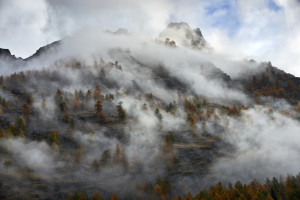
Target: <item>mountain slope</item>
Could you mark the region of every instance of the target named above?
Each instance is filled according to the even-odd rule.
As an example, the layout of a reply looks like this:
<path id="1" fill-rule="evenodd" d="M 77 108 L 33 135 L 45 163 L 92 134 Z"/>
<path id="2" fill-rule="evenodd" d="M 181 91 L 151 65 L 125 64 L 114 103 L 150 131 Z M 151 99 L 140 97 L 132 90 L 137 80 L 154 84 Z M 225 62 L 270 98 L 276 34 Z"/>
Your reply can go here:
<path id="1" fill-rule="evenodd" d="M 109 32 L 87 31 L 41 48 L 32 56 L 24 60 L 20 70 L 0 78 L 0 197 L 10 199 L 67 199 L 70 194 L 80 191 L 85 191 L 90 199 L 94 191 L 98 191 L 106 198 L 110 198 L 114 192 L 123 199 L 167 199 L 190 192 L 194 194 L 219 182 L 227 183 L 239 180 L 245 184 L 254 179 L 264 181 L 266 177 L 278 176 L 285 172 L 296 174 L 300 165 L 299 155 L 300 105 L 296 105 L 299 96 L 289 96 L 294 93 L 298 94 L 299 79 L 273 67 L 270 63 L 232 62 L 205 50 L 206 43 L 199 29 L 194 30 L 184 23 L 173 23 L 167 27 L 175 32 L 169 35 L 161 35 L 162 42 L 142 39 L 123 31 L 116 35 Z M 246 66 L 249 70 L 241 70 L 244 74 L 233 76 L 221 65 L 226 62 L 231 65 Z M 171 41 L 178 37 L 177 31 L 183 33 L 174 46 L 164 42 L 167 36 Z M 11 60 L 15 59 L 4 49 L 2 54 Z M 271 170 L 269 166 L 279 166 Z"/>

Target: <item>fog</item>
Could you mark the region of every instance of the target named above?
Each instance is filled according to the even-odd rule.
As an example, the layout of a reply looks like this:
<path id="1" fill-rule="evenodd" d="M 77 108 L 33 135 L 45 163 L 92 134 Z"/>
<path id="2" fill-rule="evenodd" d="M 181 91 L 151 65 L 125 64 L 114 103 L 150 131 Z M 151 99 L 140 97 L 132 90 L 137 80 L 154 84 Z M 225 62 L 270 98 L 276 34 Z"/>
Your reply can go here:
<path id="1" fill-rule="evenodd" d="M 22 86 L 25 91 L 32 94 L 35 99 L 32 106 L 34 113 L 32 119 L 28 121 L 28 128 L 38 131 L 38 140 L 33 136 L 21 138 L 8 137 L 0 139 L 0 147 L 7 153 L 0 158 L 1 172 L 16 172 L 17 176 L 22 177 L 22 170 L 30 170 L 43 179 L 50 181 L 58 180 L 63 187 L 69 179 L 79 183 L 79 187 L 85 184 L 109 194 L 116 192 L 121 195 L 144 197 L 141 191 L 134 193 L 138 184 L 148 183 L 155 184 L 157 177 L 171 177 L 172 183 L 177 190 L 175 194 L 180 194 L 185 186 L 194 193 L 219 181 L 226 183 L 239 180 L 246 183 L 254 179 L 263 180 L 267 177 L 298 173 L 300 161 L 298 154 L 300 150 L 298 145 L 300 125 L 298 119 L 299 115 L 290 104 L 282 100 L 270 98 L 264 99 L 265 105 L 255 105 L 256 100 L 244 92 L 241 85 L 230 82 L 264 71 L 266 64 L 243 60 L 233 60 L 213 51 L 191 48 L 189 38 L 184 39 L 188 45 L 172 47 L 147 36 L 131 34 L 112 34 L 99 29 L 78 30 L 74 35 L 63 39 L 58 46 L 31 60 L 22 65 L 18 69 L 4 68 L 1 75 L 7 75 L 13 72 L 25 71 L 25 78 Z M 207 135 L 217 139 L 216 148 L 212 145 L 207 149 L 199 148 L 195 150 L 196 154 L 203 155 L 209 161 L 201 173 L 196 172 L 190 175 L 177 174 L 173 176 L 169 175 L 167 167 L 172 157 L 178 153 L 178 160 L 191 159 L 179 155 L 180 147 L 187 144 L 196 145 L 196 140 L 203 141 Z M 109 117 L 107 124 L 95 120 L 94 113 L 95 100 L 83 103 L 82 110 L 72 110 L 72 103 L 79 91 L 85 94 L 90 90 L 94 90 L 98 84 L 103 94 L 114 94 L 114 99 L 103 102 L 103 113 Z M 71 130 L 70 125 L 59 119 L 60 115 L 54 97 L 57 89 L 61 90 L 68 105 L 70 116 L 76 119 L 76 130 Z M 187 122 L 188 114 L 184 107 L 186 100 L 198 102 L 205 100 L 216 103 L 206 107 L 201 104 L 200 108 L 202 113 L 193 128 Z M 223 105 L 244 105 L 250 108 L 241 111 L 240 116 L 231 116 L 224 113 Z M 166 145 L 165 138 L 168 132 L 173 132 L 180 142 L 166 153 L 164 149 Z M 46 139 L 53 129 L 61 141 L 67 141 L 65 147 L 54 144 L 50 145 Z M 128 119 L 114 124 L 117 114 L 116 107 L 120 103 L 125 110 Z M 110 152 L 113 164 L 100 168 L 98 164 L 106 150 Z M 178 106 L 173 114 L 164 109 L 172 101 L 176 101 Z M 12 161 L 12 167 L 8 169 L 5 165 L 6 160 Z M 2 97 L 9 98 L 5 91 L 1 88 L 0 93 Z M 203 117 L 207 112 L 212 112 L 211 116 Z M 156 113 L 156 108 L 160 110 L 161 118 Z M 8 75 L 4 81 L 9 80 Z M 43 98 L 45 103 L 43 108 Z"/>
<path id="2" fill-rule="evenodd" d="M 225 128 L 223 132 L 219 132 L 213 127 L 209 130 L 214 134 L 218 135 L 225 141 L 232 145 L 232 149 L 228 151 L 224 148 L 223 150 L 224 156 L 217 159 L 213 162 L 209 169 L 209 173 L 202 178 L 192 177 L 177 178 L 179 185 L 178 189 L 187 186 L 192 189 L 193 193 L 198 193 L 198 185 L 208 188 L 213 184 L 220 182 L 227 183 L 234 183 L 238 181 L 249 184 L 252 180 L 257 180 L 261 182 L 265 181 L 268 177 L 283 177 L 288 175 L 294 175 L 299 173 L 299 161 L 298 157 L 299 147 L 298 142 L 299 136 L 299 121 L 294 119 L 291 115 L 287 115 L 280 111 L 273 110 L 269 107 L 259 106 L 244 111 L 240 118 L 225 117 L 220 119 L 219 123 Z"/>
<path id="3" fill-rule="evenodd" d="M 253 179 L 263 180 L 267 177 L 279 177 L 280 175 L 293 174 L 297 174 L 299 170 L 298 167 L 300 163 L 298 157 L 299 147 L 297 144 L 299 137 L 299 121 L 295 120 L 291 117 L 275 111 L 271 111 L 267 108 L 258 106 L 253 109 L 246 111 L 240 120 L 228 119 L 226 121 L 228 127 L 225 138 L 237 148 L 237 152 L 228 159 L 220 160 L 212 167 L 212 171 L 221 179 L 225 176 L 227 181 L 230 176 L 233 182 L 239 180 L 247 181 L 252 178 Z M 221 171 L 223 173 L 217 173 Z"/>
<path id="4" fill-rule="evenodd" d="M 97 29 L 92 29 L 85 32 L 79 32 L 73 37 L 63 40 L 57 51 L 52 54 L 42 55 L 38 60 L 34 59 L 21 70 L 36 69 L 40 69 L 41 66 L 51 66 L 60 65 L 66 60 L 75 58 L 83 62 L 87 65 L 92 65 L 96 59 L 99 63 L 100 57 L 106 61 L 113 61 L 118 60 L 123 69 L 123 72 L 116 70 L 108 72 L 107 76 L 111 79 L 117 81 L 119 85 L 127 89 L 132 85 L 132 80 L 135 80 L 144 91 L 150 91 L 154 94 L 160 97 L 164 93 L 169 95 L 169 97 L 165 97 L 166 101 L 170 101 L 175 98 L 170 92 L 162 90 L 160 87 L 155 87 L 156 83 L 153 81 L 150 73 L 146 71 L 141 74 L 140 70 L 152 70 L 158 67 L 163 67 L 174 77 L 189 85 L 191 90 L 199 95 L 203 95 L 207 97 L 216 98 L 222 97 L 231 99 L 239 100 L 247 105 L 247 97 L 240 92 L 233 89 L 226 89 L 226 84 L 219 80 L 209 80 L 215 77 L 214 71 L 218 72 L 217 66 L 226 73 L 235 78 L 242 76 L 242 70 L 252 71 L 259 67 L 265 69 L 257 64 L 242 62 L 237 63 L 226 59 L 220 55 L 213 55 L 209 53 L 187 49 L 183 47 L 173 48 L 166 47 L 155 42 L 150 38 L 134 35 L 114 35 L 105 33 L 101 30 Z M 66 74 L 75 74 L 68 79 L 78 80 L 77 72 L 70 71 Z M 141 68 L 140 63 L 135 63 L 132 57 L 143 64 L 147 65 L 150 69 Z M 235 67 L 241 63 L 244 65 L 241 68 Z M 75 80 L 72 85 L 77 85 Z M 230 63 L 233 69 L 229 67 Z M 151 89 L 146 87 L 151 86 Z M 112 50 L 117 48 L 119 50 Z"/>

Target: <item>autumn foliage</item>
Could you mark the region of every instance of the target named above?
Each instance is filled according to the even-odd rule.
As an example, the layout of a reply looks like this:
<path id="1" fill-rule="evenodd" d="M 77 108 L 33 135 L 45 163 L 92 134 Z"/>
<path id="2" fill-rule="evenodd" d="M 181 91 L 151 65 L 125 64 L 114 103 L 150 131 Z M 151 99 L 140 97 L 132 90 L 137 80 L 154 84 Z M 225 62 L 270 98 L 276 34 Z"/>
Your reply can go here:
<path id="1" fill-rule="evenodd" d="M 230 182 L 227 186 L 220 182 L 212 186 L 208 189 L 201 189 L 197 194 L 193 195 L 190 193 L 188 191 L 184 197 L 178 196 L 172 196 L 172 186 L 171 182 L 166 179 L 159 177 L 153 187 L 147 187 L 144 184 L 143 187 L 139 187 L 136 189 L 143 189 L 148 191 L 153 190 L 156 196 L 157 197 L 153 199 L 166 200 L 170 199 L 173 200 L 298 200 L 300 196 L 300 173 L 296 176 L 287 176 L 284 180 L 283 178 L 279 179 L 275 178 L 269 179 L 267 178 L 264 184 L 262 184 L 256 180 L 254 180 L 248 184 L 243 184 L 239 181 L 232 185 Z M 70 195 L 69 199 L 84 199 L 85 195 L 81 193 L 77 193 Z M 94 199 L 103 199 L 99 193 L 94 193 L 93 198 L 98 197 Z M 114 193 L 110 199 L 119 199 L 117 195 Z M 142 183 L 137 185 L 142 186 Z"/>
<path id="2" fill-rule="evenodd" d="M 271 96 L 279 98 L 285 98 L 286 94 L 285 90 L 283 89 L 285 88 L 279 88 L 275 86 L 266 86 L 262 88 L 254 91 L 254 95 L 257 96 L 261 95 L 264 96 Z"/>
<path id="3" fill-rule="evenodd" d="M 95 108 L 96 114 L 99 119 L 105 120 L 106 118 L 106 117 L 103 112 L 102 109 L 103 109 L 102 102 L 101 100 L 97 100 L 96 105 L 95 103 Z"/>
<path id="4" fill-rule="evenodd" d="M 94 100 L 100 100 L 101 96 L 101 90 L 99 86 L 97 85 L 93 93 L 93 96 Z"/>
<path id="5" fill-rule="evenodd" d="M 50 144 L 59 144 L 59 140 L 57 136 L 57 132 L 56 134 L 55 130 L 52 130 L 49 136 L 49 140 Z"/>
<path id="6" fill-rule="evenodd" d="M 228 115 L 234 115 L 232 116 L 236 115 L 240 115 L 242 110 L 246 110 L 249 108 L 245 106 L 239 106 L 233 105 L 232 107 L 228 106 L 223 106 L 223 107 L 226 111 Z"/>

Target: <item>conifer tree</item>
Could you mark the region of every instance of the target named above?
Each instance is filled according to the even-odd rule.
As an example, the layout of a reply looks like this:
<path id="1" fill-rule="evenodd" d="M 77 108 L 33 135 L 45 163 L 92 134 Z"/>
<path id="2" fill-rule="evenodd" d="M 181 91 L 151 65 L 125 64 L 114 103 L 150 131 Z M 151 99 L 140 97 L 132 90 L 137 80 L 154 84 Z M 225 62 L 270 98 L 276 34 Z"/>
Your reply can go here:
<path id="1" fill-rule="evenodd" d="M 92 200 L 104 200 L 104 199 L 100 194 L 98 191 L 96 191 L 93 193 Z"/>
<path id="2" fill-rule="evenodd" d="M 160 120 L 158 121 L 162 121 L 162 116 L 158 108 L 156 108 L 155 113 L 156 117 Z"/>
<path id="3" fill-rule="evenodd" d="M 97 85 L 93 93 L 93 97 L 95 101 L 96 99 L 96 101 L 101 99 L 101 90 L 99 86 Z"/>
<path id="4" fill-rule="evenodd" d="M 111 162 L 111 154 L 109 149 L 106 149 L 102 154 L 100 161 L 100 165 L 104 167 L 105 166 L 109 165 Z"/>
<path id="5" fill-rule="evenodd" d="M 106 117 L 102 111 L 102 101 L 101 100 L 97 100 L 96 104 L 95 105 L 96 116 L 100 119 L 105 120 L 106 118 Z"/>
<path id="6" fill-rule="evenodd" d="M 28 117 L 28 116 L 30 113 L 30 108 L 28 104 L 26 103 L 25 103 L 22 105 L 23 109 L 23 115 L 27 117 Z"/>
<path id="7" fill-rule="evenodd" d="M 120 103 L 116 106 L 118 113 L 119 119 L 123 121 L 124 119 L 125 121 L 126 116 L 126 112 L 123 108 L 122 106 L 122 102 L 118 102 Z"/>
<path id="8" fill-rule="evenodd" d="M 26 123 L 23 117 L 19 116 L 21 117 L 18 117 L 15 123 L 15 134 L 20 135 L 24 135 L 25 132 L 27 132 L 27 128 Z"/>

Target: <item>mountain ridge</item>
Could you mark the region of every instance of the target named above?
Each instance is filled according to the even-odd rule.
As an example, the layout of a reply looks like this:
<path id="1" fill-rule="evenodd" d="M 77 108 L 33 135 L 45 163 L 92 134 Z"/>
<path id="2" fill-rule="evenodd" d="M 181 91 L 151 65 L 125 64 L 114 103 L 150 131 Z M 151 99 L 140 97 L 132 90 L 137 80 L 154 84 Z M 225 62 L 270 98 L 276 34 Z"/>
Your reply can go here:
<path id="1" fill-rule="evenodd" d="M 280 88 L 283 88 L 290 97 L 295 96 L 298 98 L 297 92 L 294 91 L 295 87 L 291 87 L 287 85 L 293 85 L 297 86 L 300 82 L 300 78 L 292 74 L 287 73 L 283 70 L 272 66 L 271 62 L 267 62 L 262 65 L 267 68 L 261 72 L 255 75 L 253 74 L 248 74 L 249 78 L 242 78 L 235 80 L 232 79 L 231 76 L 226 73 L 217 66 L 213 64 L 209 64 L 203 72 L 210 79 L 219 79 L 232 86 L 236 85 L 236 83 L 243 85 L 250 94 L 254 95 L 255 91 L 257 93 L 262 90 L 275 85 L 280 86 Z M 201 30 L 198 28 L 192 29 L 188 23 L 182 22 L 178 23 L 172 22 L 159 34 L 158 39 L 163 40 L 167 38 L 176 40 L 175 43 L 181 43 L 180 45 L 190 48 L 202 51 L 203 49 L 210 48 L 209 45 L 203 36 Z M 43 55 L 47 56 L 48 52 L 53 50 L 56 51 L 60 44 L 61 45 L 63 40 L 58 40 L 41 47 L 37 49 L 35 53 L 30 56 L 26 58 L 18 58 L 14 55 L 12 55 L 9 49 L 0 49 L 0 62 L 2 58 L 3 59 L 10 62 L 14 65 L 18 64 L 22 66 L 33 60 L 38 58 Z M 106 30 L 105 32 L 112 35 L 121 34 L 129 34 L 126 29 L 119 29 L 115 32 Z M 252 82 L 256 77 L 264 79 L 266 74 L 270 77 L 265 80 L 259 80 L 258 83 L 259 86 L 255 86 L 256 83 Z M 253 59 L 251 62 L 255 62 Z M 180 42 L 180 37 L 182 38 Z M 293 103 L 297 103 L 296 101 Z"/>
<path id="2" fill-rule="evenodd" d="M 184 195 L 190 191 L 192 195 L 219 182 L 226 183 L 238 180 L 244 183 L 254 179 L 261 181 L 267 177 L 278 176 L 284 172 L 297 173 L 300 165 L 298 144 L 300 124 L 300 104 L 296 104 L 300 99 L 300 79 L 292 75 L 273 67 L 271 62 L 257 63 L 253 60 L 234 62 L 197 48 L 192 42 L 204 39 L 200 29 L 192 29 L 186 24 L 171 24 L 179 28 L 186 46 L 172 42 L 173 38 L 171 34 L 168 41 L 146 40 L 130 36 L 120 36 L 113 33 L 87 32 L 41 47 L 29 58 L 20 60 L 23 65 L 13 66 L 19 62 L 5 62 L 10 66 L 1 65 L 1 73 L 5 73 L 5 67 L 11 67 L 11 71 L 0 77 L 0 199 L 67 199 L 69 195 L 79 191 L 85 191 L 88 195 L 98 190 L 107 200 L 114 193 L 125 199 L 170 199 L 178 195 Z M 9 61 L 14 59 L 9 50 L 2 50 L 2 57 Z M 281 163 L 288 164 L 270 171 L 270 166 L 275 166 Z M 232 73 L 223 64 L 234 70 L 239 67 L 238 73 Z M 282 150 L 287 153 L 280 156 Z M 185 30 L 192 34 L 187 36 Z"/>

